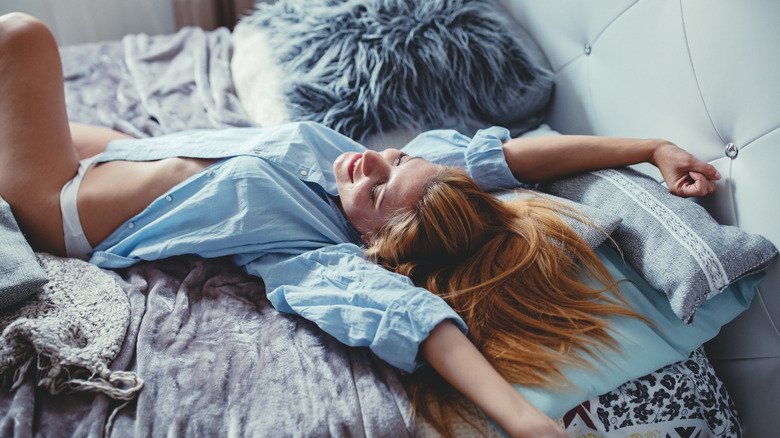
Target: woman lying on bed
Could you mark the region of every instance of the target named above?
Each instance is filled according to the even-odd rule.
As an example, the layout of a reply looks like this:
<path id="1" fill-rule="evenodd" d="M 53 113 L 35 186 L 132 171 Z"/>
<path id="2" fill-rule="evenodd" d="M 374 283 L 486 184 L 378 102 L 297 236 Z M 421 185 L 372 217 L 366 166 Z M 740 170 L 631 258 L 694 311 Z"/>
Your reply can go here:
<path id="1" fill-rule="evenodd" d="M 390 364 L 411 372 L 424 360 L 513 436 L 564 436 L 553 422 L 524 399 L 505 379 L 539 384 L 555 380 L 555 367 L 577 357 L 577 352 L 610 344 L 601 317 L 611 314 L 633 314 L 618 303 L 598 299 L 601 293 L 580 282 L 581 275 L 592 275 L 608 287 L 614 287 L 595 254 L 557 215 L 555 206 L 542 200 L 513 204 L 498 203 L 481 189 L 517 186 L 517 181 L 534 182 L 587 170 L 649 161 L 659 167 L 672 193 L 691 197 L 712 192 L 718 171 L 665 141 L 580 137 L 509 139 L 501 128 L 490 128 L 469 139 L 448 131 L 435 134 L 446 140 L 431 148 L 430 157 L 461 157 L 469 174 L 393 150 L 377 153 L 313 122 L 275 127 L 186 132 L 163 137 L 135 140 L 111 130 L 68 124 L 57 43 L 42 23 L 29 16 L 14 14 L 0 19 L 0 194 L 10 205 L 34 250 L 85 258 L 103 268 L 121 268 L 140 262 L 191 253 L 207 257 L 230 256 L 250 273 L 263 277 L 270 300 L 278 310 L 303 315 L 347 345 L 367 346 Z M 493 303 L 506 321 L 485 320 L 485 302 Z M 533 304 L 533 319 L 511 309 L 519 303 Z M 484 356 L 464 334 L 467 326 Z"/>

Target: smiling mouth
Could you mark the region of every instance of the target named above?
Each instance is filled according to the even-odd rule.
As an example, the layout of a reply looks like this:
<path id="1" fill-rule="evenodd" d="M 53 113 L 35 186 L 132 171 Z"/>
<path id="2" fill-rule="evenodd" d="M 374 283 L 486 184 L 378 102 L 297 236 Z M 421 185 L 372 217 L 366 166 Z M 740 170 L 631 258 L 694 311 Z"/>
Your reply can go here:
<path id="1" fill-rule="evenodd" d="M 351 182 L 355 183 L 354 182 L 354 172 L 355 164 L 362 158 L 362 154 L 355 154 L 350 160 L 348 164 L 348 174 L 350 178 Z"/>

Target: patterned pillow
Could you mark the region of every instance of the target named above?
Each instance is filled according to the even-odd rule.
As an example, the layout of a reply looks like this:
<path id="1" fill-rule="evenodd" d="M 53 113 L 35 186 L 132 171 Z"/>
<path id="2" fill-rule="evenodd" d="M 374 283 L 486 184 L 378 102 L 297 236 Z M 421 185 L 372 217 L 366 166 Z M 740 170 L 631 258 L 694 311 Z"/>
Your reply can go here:
<path id="1" fill-rule="evenodd" d="M 685 437 L 733 437 L 742 435 L 742 426 L 733 401 L 705 355 L 703 348 L 698 348 L 685 360 L 666 366 L 652 373 L 630 381 L 607 393 L 584 402 L 560 417 L 558 421 L 569 436 L 584 437 L 594 436 L 605 437 L 646 437 L 653 436 L 670 438 Z"/>
<path id="2" fill-rule="evenodd" d="M 48 277 L 38 262 L 32 250 L 19 229 L 9 204 L 0 197 L 0 309 L 12 305 L 25 299 L 37 291 L 48 281 Z"/>
<path id="3" fill-rule="evenodd" d="M 736 227 L 718 224 L 703 207 L 690 200 L 671 195 L 666 188 L 648 176 L 629 168 L 620 168 L 595 171 L 539 185 L 540 190 L 597 208 L 622 218 L 622 222 L 612 235 L 626 259 L 653 287 L 666 294 L 675 314 L 685 322 L 690 322 L 700 304 L 724 290 L 728 285 L 748 274 L 764 270 L 777 253 L 777 249 L 764 237 L 747 233 Z"/>

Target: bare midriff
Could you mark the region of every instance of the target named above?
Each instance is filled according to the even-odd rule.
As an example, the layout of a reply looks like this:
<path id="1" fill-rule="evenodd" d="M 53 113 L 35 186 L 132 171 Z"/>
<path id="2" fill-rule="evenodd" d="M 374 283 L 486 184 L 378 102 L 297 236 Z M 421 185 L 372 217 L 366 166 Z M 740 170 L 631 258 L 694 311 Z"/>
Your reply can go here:
<path id="1" fill-rule="evenodd" d="M 113 161 L 96 164 L 87 169 L 77 195 L 77 201 L 79 216 L 85 236 L 93 248 L 104 240 L 124 223 L 142 211 L 156 199 L 175 186 L 218 160 L 187 158 L 169 158 L 155 161 Z"/>

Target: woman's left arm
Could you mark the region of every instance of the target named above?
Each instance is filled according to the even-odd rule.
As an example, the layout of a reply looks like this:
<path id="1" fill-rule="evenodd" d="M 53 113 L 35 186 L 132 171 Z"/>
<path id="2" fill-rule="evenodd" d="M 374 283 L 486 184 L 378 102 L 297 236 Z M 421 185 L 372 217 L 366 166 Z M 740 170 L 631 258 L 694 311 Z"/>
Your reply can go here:
<path id="1" fill-rule="evenodd" d="M 659 139 L 639 139 L 570 135 L 543 137 L 519 138 L 508 140 L 503 146 L 505 158 L 512 173 L 518 180 L 529 183 L 539 182 L 587 171 L 649 162 L 659 168 L 671 193 L 681 196 L 703 196 L 715 191 L 714 181 L 721 177 L 717 170 L 711 165 L 700 160 L 671 142 Z"/>
<path id="2" fill-rule="evenodd" d="M 557 424 L 529 402 L 511 385 L 503 378 L 463 333 L 449 319 L 437 325 L 420 347 L 422 354 L 430 365 L 447 381 L 500 425 L 509 436 L 519 438 L 565 438 L 566 434 Z"/>

